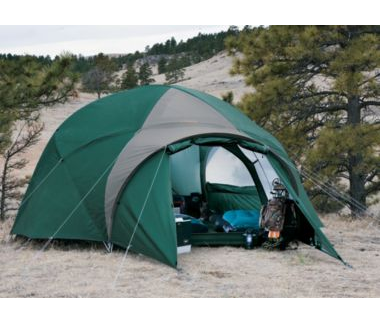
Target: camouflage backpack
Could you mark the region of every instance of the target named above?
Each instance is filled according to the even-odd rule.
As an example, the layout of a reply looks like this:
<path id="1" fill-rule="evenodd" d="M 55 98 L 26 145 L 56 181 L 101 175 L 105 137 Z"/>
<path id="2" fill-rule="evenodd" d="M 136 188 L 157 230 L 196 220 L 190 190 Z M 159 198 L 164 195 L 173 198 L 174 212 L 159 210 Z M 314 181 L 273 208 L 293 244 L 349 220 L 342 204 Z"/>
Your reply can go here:
<path id="1" fill-rule="evenodd" d="M 285 217 L 285 204 L 282 199 L 275 197 L 268 201 L 268 202 L 261 210 L 260 223 L 260 227 L 266 229 L 270 231 L 280 231 L 283 229 Z"/>

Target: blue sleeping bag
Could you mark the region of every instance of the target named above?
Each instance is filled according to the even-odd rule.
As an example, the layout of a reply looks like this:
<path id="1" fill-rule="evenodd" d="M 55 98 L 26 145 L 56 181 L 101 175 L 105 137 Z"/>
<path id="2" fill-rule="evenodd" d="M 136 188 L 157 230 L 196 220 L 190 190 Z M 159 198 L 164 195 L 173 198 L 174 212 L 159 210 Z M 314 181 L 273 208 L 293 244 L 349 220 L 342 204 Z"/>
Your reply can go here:
<path id="1" fill-rule="evenodd" d="M 260 212 L 257 210 L 232 210 L 224 213 L 223 220 L 230 224 L 233 229 L 238 231 L 241 230 L 259 230 Z"/>

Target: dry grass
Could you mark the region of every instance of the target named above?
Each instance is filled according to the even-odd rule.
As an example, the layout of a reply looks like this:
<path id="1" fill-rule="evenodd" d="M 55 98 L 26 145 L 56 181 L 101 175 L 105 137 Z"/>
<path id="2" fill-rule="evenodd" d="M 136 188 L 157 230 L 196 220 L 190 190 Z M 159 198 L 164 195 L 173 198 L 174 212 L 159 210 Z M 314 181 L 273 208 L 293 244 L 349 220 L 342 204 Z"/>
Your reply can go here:
<path id="1" fill-rule="evenodd" d="M 67 245 L 57 244 L 50 245 L 45 252 L 40 252 L 43 242 L 32 242 L 26 245 L 24 240 L 11 241 L 8 235 L 11 225 L 11 219 L 1 224 L 0 271 L 0 296 L 5 297 L 380 297 L 380 244 L 379 227 L 366 220 L 350 222 L 330 216 L 324 219 L 327 227 L 326 232 L 344 259 L 352 265 L 353 269 L 346 267 L 334 259 L 306 245 L 300 245 L 299 250 L 279 252 L 269 252 L 262 249 L 248 250 L 241 248 L 224 247 L 216 248 L 193 248 L 192 253 L 179 256 L 179 266 L 176 270 L 140 255 L 128 254 L 117 283 L 113 287 L 113 282 L 122 260 L 123 250 L 118 250 L 108 255 L 100 244 L 95 245 L 72 243 Z"/>

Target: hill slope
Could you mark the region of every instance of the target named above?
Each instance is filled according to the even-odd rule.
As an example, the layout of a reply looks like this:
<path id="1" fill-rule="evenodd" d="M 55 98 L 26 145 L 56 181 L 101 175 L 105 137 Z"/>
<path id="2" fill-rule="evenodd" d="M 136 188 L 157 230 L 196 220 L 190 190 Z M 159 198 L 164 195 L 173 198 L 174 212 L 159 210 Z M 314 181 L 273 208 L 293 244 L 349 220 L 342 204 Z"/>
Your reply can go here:
<path id="1" fill-rule="evenodd" d="M 185 68 L 185 80 L 176 84 L 206 92 L 220 98 L 225 92 L 232 91 L 234 95 L 234 102 L 239 101 L 241 97 L 249 88 L 245 86 L 244 80 L 242 76 L 231 76 L 229 72 L 232 66 L 232 57 L 228 56 L 226 52 L 222 52 L 209 59 Z M 153 76 L 157 83 L 161 84 L 165 83 L 165 75 L 163 74 Z"/>

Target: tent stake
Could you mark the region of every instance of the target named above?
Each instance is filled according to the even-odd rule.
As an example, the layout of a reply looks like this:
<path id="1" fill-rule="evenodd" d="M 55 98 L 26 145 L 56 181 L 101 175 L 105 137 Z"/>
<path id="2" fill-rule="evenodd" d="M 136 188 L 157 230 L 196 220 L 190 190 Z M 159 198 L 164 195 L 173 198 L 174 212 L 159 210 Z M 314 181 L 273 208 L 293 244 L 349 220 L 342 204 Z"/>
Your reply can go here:
<path id="1" fill-rule="evenodd" d="M 113 249 L 113 244 L 114 243 L 110 242 L 103 241 L 104 247 L 105 245 L 106 250 L 108 253 L 112 253 Z"/>

